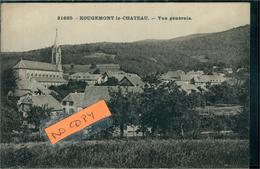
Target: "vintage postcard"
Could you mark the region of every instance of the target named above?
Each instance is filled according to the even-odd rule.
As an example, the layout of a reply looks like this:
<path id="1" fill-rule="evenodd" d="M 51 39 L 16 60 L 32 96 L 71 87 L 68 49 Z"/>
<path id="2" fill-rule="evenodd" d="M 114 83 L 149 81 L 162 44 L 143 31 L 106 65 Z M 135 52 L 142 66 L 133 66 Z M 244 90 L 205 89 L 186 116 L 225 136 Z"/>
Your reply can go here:
<path id="1" fill-rule="evenodd" d="M 41 167 L 48 168 L 189 168 L 248 168 L 250 163 L 249 131 L 250 125 L 250 31 L 251 26 L 250 3 L 213 3 L 161 3 L 1 3 L 1 10 L 1 144 L 1 168 L 37 168 Z"/>

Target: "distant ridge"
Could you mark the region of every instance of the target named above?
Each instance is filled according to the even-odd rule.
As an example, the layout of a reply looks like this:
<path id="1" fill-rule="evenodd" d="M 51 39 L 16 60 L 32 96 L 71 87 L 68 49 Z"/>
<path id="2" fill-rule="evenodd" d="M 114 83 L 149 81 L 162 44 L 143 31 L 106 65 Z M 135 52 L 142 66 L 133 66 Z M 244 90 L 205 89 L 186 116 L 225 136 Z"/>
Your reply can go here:
<path id="1" fill-rule="evenodd" d="M 203 67 L 218 64 L 223 64 L 228 67 L 249 66 L 250 32 L 250 25 L 246 25 L 221 32 L 189 35 L 166 40 L 156 39 L 148 39 L 134 42 L 120 43 L 104 42 L 75 45 L 62 45 L 62 60 L 63 64 L 89 64 L 94 63 L 98 64 L 107 63 L 116 63 L 120 64 L 123 70 L 137 73 L 142 75 L 157 71 L 162 72 L 170 69 L 172 70 L 181 69 L 186 70 L 193 69 L 199 66 Z M 3 52 L 1 57 L 2 61 L 2 69 L 12 66 L 17 60 L 21 58 L 46 62 L 50 62 L 51 58 L 51 48 L 44 48 L 25 52 Z M 101 58 L 99 53 L 103 53 Z M 104 56 L 114 56 L 112 57 L 103 57 Z M 99 56 L 97 57 L 90 57 L 92 56 Z"/>

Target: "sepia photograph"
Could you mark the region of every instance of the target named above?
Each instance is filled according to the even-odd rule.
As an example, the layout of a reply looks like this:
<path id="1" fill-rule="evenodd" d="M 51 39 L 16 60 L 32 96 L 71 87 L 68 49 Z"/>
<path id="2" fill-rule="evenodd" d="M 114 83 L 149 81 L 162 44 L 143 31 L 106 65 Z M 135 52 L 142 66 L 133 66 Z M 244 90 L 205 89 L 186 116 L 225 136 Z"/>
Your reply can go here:
<path id="1" fill-rule="evenodd" d="M 250 15 L 250 3 L 226 3 L 161 3 L 1 3 L 1 81 L 0 162 L 1 168 L 249 168 L 250 162 L 250 51 L 250 32 L 251 28 Z"/>

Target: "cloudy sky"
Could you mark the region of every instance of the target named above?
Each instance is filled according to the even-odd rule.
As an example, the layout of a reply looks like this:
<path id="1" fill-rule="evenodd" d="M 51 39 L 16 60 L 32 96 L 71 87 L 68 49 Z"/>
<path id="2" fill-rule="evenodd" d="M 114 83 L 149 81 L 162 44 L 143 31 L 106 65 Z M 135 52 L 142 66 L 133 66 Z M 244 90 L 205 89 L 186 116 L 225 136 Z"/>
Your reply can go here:
<path id="1" fill-rule="evenodd" d="M 250 7 L 249 3 L 76 3 L 72 4 L 68 3 L 25 3 L 21 4 L 17 3 L 12 3 L 8 4 L 3 4 L 1 8 L 1 18 L 2 22 L 1 27 L 1 51 L 24 51 L 51 46 L 54 42 L 55 30 L 57 28 L 59 32 L 59 40 L 60 44 L 77 44 L 97 42 L 129 42 L 146 39 L 170 39 L 176 37 L 199 33 L 219 32 L 250 23 Z M 120 17 L 127 16 L 148 16 L 150 20 L 119 20 L 106 21 L 94 20 L 79 20 L 79 16 L 116 16 Z M 170 21 L 169 17 L 180 17 L 189 17 L 193 20 L 176 20 Z M 72 16 L 74 20 L 58 20 L 57 16 Z M 160 16 L 169 18 L 163 21 L 157 18 Z"/>

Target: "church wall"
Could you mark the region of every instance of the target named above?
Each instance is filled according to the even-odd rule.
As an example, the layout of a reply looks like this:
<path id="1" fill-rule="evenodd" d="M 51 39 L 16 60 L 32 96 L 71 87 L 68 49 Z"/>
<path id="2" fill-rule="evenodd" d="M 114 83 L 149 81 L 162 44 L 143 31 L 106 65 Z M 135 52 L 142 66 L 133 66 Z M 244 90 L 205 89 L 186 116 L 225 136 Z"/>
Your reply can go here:
<path id="1" fill-rule="evenodd" d="M 62 78 L 62 72 L 47 71 L 41 70 L 28 70 L 27 68 L 26 73 L 26 78 L 28 79 L 34 77 L 38 77 L 53 78 Z"/>
<path id="2" fill-rule="evenodd" d="M 26 79 L 26 70 L 24 69 L 17 69 L 13 72 L 15 72 L 15 77 L 19 79 Z"/>

